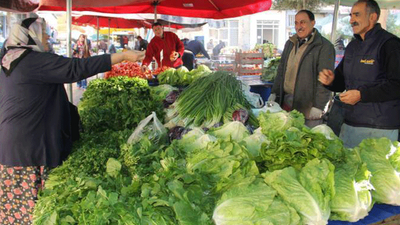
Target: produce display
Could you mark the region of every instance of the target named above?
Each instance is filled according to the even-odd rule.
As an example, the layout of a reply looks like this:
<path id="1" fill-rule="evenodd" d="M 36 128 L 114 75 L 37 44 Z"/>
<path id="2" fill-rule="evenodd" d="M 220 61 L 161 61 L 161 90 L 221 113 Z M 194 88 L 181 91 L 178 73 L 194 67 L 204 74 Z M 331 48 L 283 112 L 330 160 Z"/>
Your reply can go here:
<path id="1" fill-rule="evenodd" d="M 248 104 L 243 96 L 240 82 L 229 73 L 217 72 L 197 79 L 176 97 L 176 101 L 168 110 L 181 125 L 167 129 L 160 125 L 163 117 L 161 100 L 172 96 L 177 90 L 172 86 L 148 87 L 145 79 L 121 77 L 91 83 L 79 107 L 84 125 L 88 131 L 83 133 L 81 140 L 74 144 L 73 152 L 62 165 L 52 170 L 46 182 L 46 188 L 41 192 L 34 213 L 34 224 L 132 224 L 197 225 L 266 224 L 270 225 L 327 224 L 329 220 L 357 221 L 367 216 L 375 202 L 396 205 L 400 205 L 400 144 L 384 138 L 364 140 L 357 148 L 347 149 L 328 126 L 320 125 L 312 129 L 304 125 L 304 116 L 298 111 L 269 113 L 261 111 L 252 127 L 247 124 L 255 116 L 247 114 Z M 152 117 L 154 122 L 143 122 Z M 133 139 L 139 130 L 141 135 Z M 125 124 L 120 121 L 132 122 Z"/>
<path id="2" fill-rule="evenodd" d="M 132 129 L 145 117 L 153 111 L 155 111 L 162 116 L 162 107 L 159 102 L 155 101 L 150 93 L 150 89 L 146 80 L 140 78 L 118 77 L 107 79 L 97 79 L 91 82 L 86 91 L 83 93 L 83 97 L 79 105 L 79 113 L 85 129 L 89 132 L 98 131 L 104 131 L 109 129 L 113 130 Z"/>
<path id="3" fill-rule="evenodd" d="M 168 69 L 170 67 L 163 66 L 165 67 L 160 67 L 154 70 L 155 71 L 150 71 L 142 72 L 140 64 L 127 61 L 124 61 L 124 62 L 116 64 L 113 65 L 111 71 L 109 71 L 104 74 L 104 78 L 107 79 L 113 77 L 123 76 L 132 77 L 136 77 L 146 79 L 154 79 L 153 75 L 156 75 Z"/>
<path id="4" fill-rule="evenodd" d="M 210 127 L 214 125 L 231 119 L 233 112 L 238 109 L 249 109 L 251 108 L 250 104 L 245 97 L 242 90 L 242 83 L 231 73 L 221 71 L 217 71 L 207 76 L 204 76 L 196 80 L 181 93 L 178 99 L 174 104 L 174 108 L 168 113 L 171 115 L 169 119 L 174 124 L 178 124 L 183 123 L 184 127 L 192 126 L 196 127 L 200 126 L 205 127 Z"/>
<path id="5" fill-rule="evenodd" d="M 260 52 L 260 51 L 264 53 L 264 58 L 269 58 L 273 57 L 273 50 L 276 46 L 274 44 L 270 43 L 267 43 L 263 44 L 256 44 L 254 48 L 254 50 Z"/>
<path id="6" fill-rule="evenodd" d="M 160 73 L 159 73 L 157 77 L 159 84 L 167 84 L 175 86 L 187 86 L 200 77 L 205 76 L 211 73 L 211 71 L 207 66 L 203 65 L 199 65 L 197 68 L 190 71 L 185 67 L 183 66 L 178 69 L 171 68 L 167 69 Z"/>
<path id="7" fill-rule="evenodd" d="M 109 71 L 105 73 L 104 78 L 107 79 L 113 77 L 123 76 L 132 77 L 137 77 L 147 79 L 152 79 L 153 77 L 151 71 L 143 72 L 141 70 L 140 64 L 127 61 L 127 62 L 118 63 L 113 65 L 111 71 Z"/>

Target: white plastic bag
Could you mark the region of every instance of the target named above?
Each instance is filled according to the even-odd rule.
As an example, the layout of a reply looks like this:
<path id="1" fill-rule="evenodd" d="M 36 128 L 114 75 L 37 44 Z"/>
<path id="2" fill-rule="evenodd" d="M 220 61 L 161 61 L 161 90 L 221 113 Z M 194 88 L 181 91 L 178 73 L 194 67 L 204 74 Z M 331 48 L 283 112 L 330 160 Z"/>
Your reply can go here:
<path id="1" fill-rule="evenodd" d="M 167 130 L 159 120 L 157 117 L 155 112 L 152 112 L 151 114 L 140 122 L 134 131 L 128 139 L 127 143 L 130 144 L 134 144 L 141 140 L 142 136 L 147 134 L 151 140 L 155 141 L 156 143 L 163 138 L 167 136 Z"/>
<path id="2" fill-rule="evenodd" d="M 264 107 L 256 109 L 252 109 L 253 114 L 257 117 L 258 117 L 259 113 L 262 112 L 266 112 L 268 111 L 272 113 L 282 111 L 282 109 L 278 103 L 273 101 L 267 101 Z"/>
<path id="3" fill-rule="evenodd" d="M 260 95 L 256 93 L 250 92 L 251 87 L 245 83 L 242 83 L 242 89 L 243 93 L 250 104 L 255 108 L 259 108 L 263 107 L 264 103 L 264 101 Z"/>

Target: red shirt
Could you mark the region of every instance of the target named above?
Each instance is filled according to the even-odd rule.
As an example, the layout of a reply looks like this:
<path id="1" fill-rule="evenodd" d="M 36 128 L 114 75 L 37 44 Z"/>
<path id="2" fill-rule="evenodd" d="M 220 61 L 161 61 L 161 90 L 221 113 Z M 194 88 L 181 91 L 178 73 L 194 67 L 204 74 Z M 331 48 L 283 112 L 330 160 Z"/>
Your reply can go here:
<path id="1" fill-rule="evenodd" d="M 177 35 L 171 32 L 164 32 L 162 38 L 155 36 L 150 42 L 148 46 L 146 51 L 145 58 L 143 61 L 142 65 L 149 65 L 153 58 L 154 57 L 157 62 L 159 67 L 164 66 L 173 67 L 177 67 L 183 65 L 181 57 L 183 56 L 184 50 L 184 45 L 180 40 Z M 181 55 L 175 62 L 170 62 L 170 56 L 173 50 L 177 52 Z M 160 53 L 163 49 L 163 55 L 162 64 L 160 64 L 161 58 Z"/>

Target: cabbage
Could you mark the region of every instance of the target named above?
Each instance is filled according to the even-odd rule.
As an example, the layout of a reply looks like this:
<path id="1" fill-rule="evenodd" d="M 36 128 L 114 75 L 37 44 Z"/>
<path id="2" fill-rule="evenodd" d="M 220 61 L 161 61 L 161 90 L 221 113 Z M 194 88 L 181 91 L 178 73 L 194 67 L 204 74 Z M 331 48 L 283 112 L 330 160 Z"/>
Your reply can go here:
<path id="1" fill-rule="evenodd" d="M 244 185 L 233 187 L 223 194 L 216 207 L 213 214 L 213 219 L 216 225 L 227 225 L 260 224 L 283 225 L 298 225 L 300 218 L 295 210 L 284 203 L 278 198 L 276 198 L 276 191 L 264 183 L 257 180 L 249 185 Z"/>
<path id="2" fill-rule="evenodd" d="M 243 139 L 243 140 L 251 158 L 253 158 L 254 159 L 259 157 L 260 156 L 260 152 L 262 145 L 264 142 L 268 142 L 267 138 L 264 134 L 260 133 L 253 133 L 253 134 Z"/>
<path id="3" fill-rule="evenodd" d="M 255 162 L 249 159 L 244 147 L 234 141 L 218 139 L 217 141 L 208 143 L 205 148 L 200 149 L 196 149 L 188 153 L 186 166 L 187 172 L 190 174 L 196 174 L 203 177 L 209 182 L 205 185 L 213 188 L 213 192 L 225 191 L 236 184 L 250 177 L 259 175 L 259 172 Z"/>
<path id="4" fill-rule="evenodd" d="M 370 190 L 374 189 L 373 188 L 370 182 L 371 173 L 369 172 L 365 163 L 361 164 L 355 162 L 349 162 L 349 163 L 341 165 L 335 170 L 335 189 L 336 193 L 331 203 L 331 215 L 329 219 L 355 222 L 367 216 L 373 205 L 372 198 Z"/>
<path id="5" fill-rule="evenodd" d="M 367 165 L 368 170 L 372 172 L 371 183 L 375 188 L 372 192 L 372 198 L 378 202 L 393 205 L 400 205 L 400 177 L 399 162 L 400 158 L 399 147 L 399 143 L 397 142 L 392 143 L 388 138 L 381 138 L 379 139 L 364 139 L 357 148 L 359 149 L 361 158 Z"/>
<path id="6" fill-rule="evenodd" d="M 305 120 L 303 115 L 299 112 L 295 110 L 294 110 L 290 112 L 291 113 L 285 111 L 275 112 L 276 113 L 264 112 L 260 113 L 259 117 L 258 117 L 260 124 L 262 128 L 262 132 L 267 135 L 269 132 L 274 131 L 284 131 L 290 128 L 291 127 L 295 127 L 300 128 L 304 127 Z"/>
<path id="7" fill-rule="evenodd" d="M 276 190 L 283 199 L 299 213 L 303 224 L 313 224 L 317 225 L 322 224 L 327 224 L 330 214 L 330 201 L 334 195 L 334 166 L 327 160 L 313 159 L 304 166 L 299 173 L 292 167 L 288 167 L 284 169 L 271 172 L 267 172 L 263 174 L 265 182 Z"/>
<path id="8" fill-rule="evenodd" d="M 184 66 L 183 66 L 176 70 L 175 76 L 176 78 L 177 79 L 175 83 L 171 83 L 177 85 L 189 84 L 187 83 L 189 70 Z"/>
<path id="9" fill-rule="evenodd" d="M 244 124 L 238 121 L 233 121 L 231 122 L 226 123 L 222 126 L 217 128 L 211 129 L 210 128 L 209 134 L 215 136 L 215 137 L 223 139 L 231 137 L 234 140 L 239 142 L 250 135 L 248 130 L 247 129 L 244 125 Z"/>
<path id="10" fill-rule="evenodd" d="M 328 140 L 333 140 L 338 138 L 330 127 L 325 124 L 320 124 L 322 125 L 318 125 L 311 129 L 312 132 L 317 133 L 323 134 Z"/>
<path id="11" fill-rule="evenodd" d="M 150 86 L 150 92 L 153 97 L 156 101 L 160 101 L 164 100 L 169 93 L 175 90 L 178 90 L 178 88 L 172 86 L 167 84 L 163 84 L 163 85 L 154 86 Z"/>

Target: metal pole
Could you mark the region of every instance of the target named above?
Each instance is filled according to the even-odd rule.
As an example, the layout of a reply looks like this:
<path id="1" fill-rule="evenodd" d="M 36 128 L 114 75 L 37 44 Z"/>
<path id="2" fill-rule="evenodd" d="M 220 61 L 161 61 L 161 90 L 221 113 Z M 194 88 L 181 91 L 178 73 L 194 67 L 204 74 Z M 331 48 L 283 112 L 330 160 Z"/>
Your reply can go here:
<path id="1" fill-rule="evenodd" d="M 155 4 L 154 9 L 154 14 L 155 12 L 154 17 L 154 22 L 157 22 L 157 4 Z"/>
<path id="2" fill-rule="evenodd" d="M 99 16 L 95 17 L 97 18 L 97 46 L 96 53 L 98 56 L 99 52 Z M 96 74 L 96 78 L 98 79 L 98 74 Z"/>
<path id="3" fill-rule="evenodd" d="M 331 36 L 330 38 L 332 43 L 335 43 L 336 36 L 336 32 L 338 16 L 339 12 L 340 0 L 336 0 L 335 5 L 333 18 L 332 27 Z"/>
<path id="4" fill-rule="evenodd" d="M 110 29 L 111 18 L 108 18 L 108 41 L 109 45 L 107 46 L 111 46 L 111 42 Z"/>
<path id="5" fill-rule="evenodd" d="M 67 24 L 67 46 L 67 57 L 72 57 L 71 37 L 72 29 L 72 19 L 71 15 L 72 9 L 72 0 L 66 0 L 66 4 L 67 10 L 66 14 Z M 73 92 L 72 83 L 70 83 L 69 85 L 68 83 L 69 89 L 69 99 L 72 104 L 73 104 Z"/>

